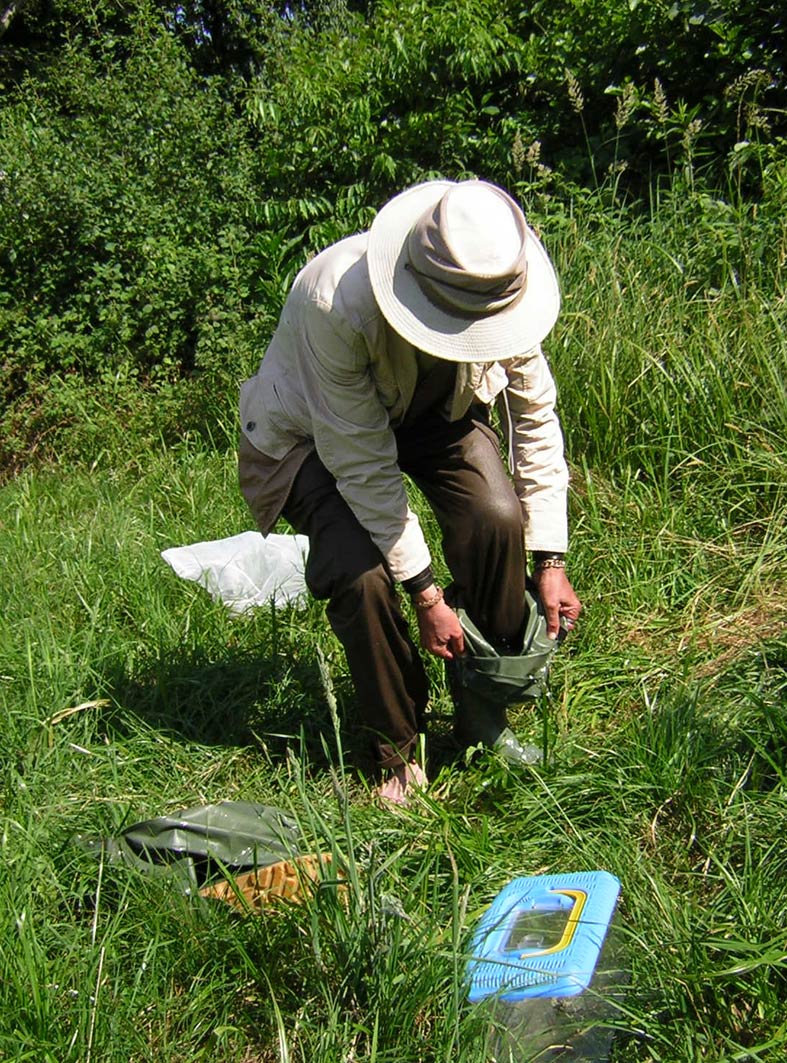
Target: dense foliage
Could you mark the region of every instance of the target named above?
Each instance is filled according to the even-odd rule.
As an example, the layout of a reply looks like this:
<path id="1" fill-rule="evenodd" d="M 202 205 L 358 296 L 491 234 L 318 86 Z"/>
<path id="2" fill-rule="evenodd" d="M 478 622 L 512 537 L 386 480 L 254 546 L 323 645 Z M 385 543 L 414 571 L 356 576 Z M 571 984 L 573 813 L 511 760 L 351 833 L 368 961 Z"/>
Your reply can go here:
<path id="1" fill-rule="evenodd" d="M 723 0 L 644 3 L 537 2 L 527 6 L 486 0 L 283 3 L 198 2 L 175 6 L 140 0 L 95 5 L 84 0 L 16 0 L 0 20 L 0 345 L 0 447 L 5 468 L 18 468 L 32 451 L 46 453 L 80 417 L 79 380 L 109 388 L 110 400 L 126 406 L 151 387 L 158 394 L 157 430 L 169 435 L 204 428 L 228 389 L 257 361 L 292 273 L 315 248 L 366 225 L 381 202 L 399 188 L 435 173 L 454 178 L 474 173 L 501 182 L 523 197 L 533 220 L 562 224 L 578 196 L 638 212 L 658 187 L 694 196 L 698 223 L 723 238 L 722 258 L 737 275 L 741 249 L 732 246 L 739 213 L 757 209 L 761 244 L 771 246 L 773 223 L 784 214 L 784 30 L 778 5 Z"/>

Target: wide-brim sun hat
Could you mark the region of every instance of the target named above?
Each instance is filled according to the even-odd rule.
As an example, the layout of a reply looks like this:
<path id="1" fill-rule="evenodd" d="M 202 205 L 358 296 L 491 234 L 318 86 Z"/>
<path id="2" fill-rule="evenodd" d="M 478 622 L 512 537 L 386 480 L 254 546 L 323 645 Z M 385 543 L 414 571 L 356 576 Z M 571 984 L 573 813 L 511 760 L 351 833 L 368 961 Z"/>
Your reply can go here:
<path id="1" fill-rule="evenodd" d="M 395 331 L 419 349 L 437 357 L 456 362 L 490 362 L 521 356 L 536 348 L 553 328 L 561 306 L 557 276 L 545 250 L 526 222 L 521 208 L 503 189 L 482 180 L 456 182 L 436 180 L 419 184 L 397 195 L 380 209 L 369 232 L 367 255 L 371 285 L 382 314 Z"/>

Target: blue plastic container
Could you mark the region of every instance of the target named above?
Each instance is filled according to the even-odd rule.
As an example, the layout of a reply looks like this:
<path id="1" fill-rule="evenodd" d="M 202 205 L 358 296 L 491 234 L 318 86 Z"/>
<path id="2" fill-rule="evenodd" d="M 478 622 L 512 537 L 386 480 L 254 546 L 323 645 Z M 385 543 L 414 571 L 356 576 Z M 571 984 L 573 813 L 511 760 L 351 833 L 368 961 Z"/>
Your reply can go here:
<path id="1" fill-rule="evenodd" d="M 466 971 L 469 1001 L 476 1003 L 489 1000 L 496 1057 L 507 1060 L 552 1059 L 571 1060 L 605 1060 L 613 1038 L 604 1025 L 614 1011 L 611 1002 L 627 977 L 608 948 L 601 963 L 602 953 L 619 896 L 620 884 L 614 876 L 601 870 L 560 875 L 546 875 L 515 879 L 500 892 L 481 920 L 472 940 Z"/>

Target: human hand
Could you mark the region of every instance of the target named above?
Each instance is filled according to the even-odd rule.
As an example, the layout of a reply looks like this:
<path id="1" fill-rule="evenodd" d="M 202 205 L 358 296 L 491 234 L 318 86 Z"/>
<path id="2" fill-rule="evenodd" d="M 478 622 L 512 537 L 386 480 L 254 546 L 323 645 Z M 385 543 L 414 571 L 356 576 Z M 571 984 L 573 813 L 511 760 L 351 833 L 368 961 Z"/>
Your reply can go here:
<path id="1" fill-rule="evenodd" d="M 582 609 L 582 605 L 566 575 L 564 568 L 550 568 L 536 569 L 533 576 L 546 616 L 548 637 L 554 639 L 558 637 L 561 617 L 565 620 L 565 627 L 570 631 L 574 626 Z"/>
<path id="2" fill-rule="evenodd" d="M 417 610 L 421 647 L 438 657 L 449 660 L 464 653 L 464 637 L 462 628 L 456 613 L 442 600 L 427 609 Z"/>

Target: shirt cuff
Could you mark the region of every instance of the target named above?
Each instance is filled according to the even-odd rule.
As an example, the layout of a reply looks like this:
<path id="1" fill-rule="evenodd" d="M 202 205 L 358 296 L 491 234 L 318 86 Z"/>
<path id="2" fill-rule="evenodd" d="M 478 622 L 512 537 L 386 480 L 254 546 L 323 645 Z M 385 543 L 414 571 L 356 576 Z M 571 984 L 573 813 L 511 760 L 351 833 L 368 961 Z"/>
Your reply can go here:
<path id="1" fill-rule="evenodd" d="M 402 581 L 402 586 L 407 594 L 412 595 L 417 593 L 425 589 L 434 583 L 434 578 L 431 566 L 431 564 L 414 576 Z"/>

